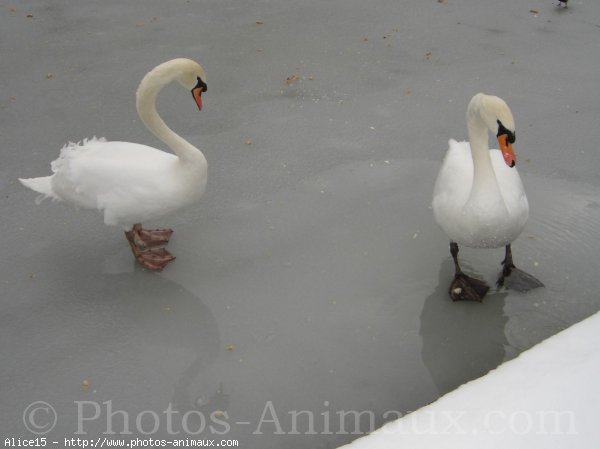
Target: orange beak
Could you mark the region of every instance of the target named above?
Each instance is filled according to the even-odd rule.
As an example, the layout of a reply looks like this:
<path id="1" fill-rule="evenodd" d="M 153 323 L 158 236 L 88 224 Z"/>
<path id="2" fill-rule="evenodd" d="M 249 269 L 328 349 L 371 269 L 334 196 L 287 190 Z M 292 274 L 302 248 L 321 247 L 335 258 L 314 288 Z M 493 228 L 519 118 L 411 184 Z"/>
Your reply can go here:
<path id="1" fill-rule="evenodd" d="M 202 110 L 202 89 L 201 87 L 197 87 L 192 90 L 192 94 L 197 105 L 199 110 Z"/>
<path id="2" fill-rule="evenodd" d="M 516 165 L 516 156 L 513 150 L 510 142 L 508 142 L 508 137 L 506 134 L 502 134 L 497 137 L 504 160 L 507 165 L 512 168 Z"/>

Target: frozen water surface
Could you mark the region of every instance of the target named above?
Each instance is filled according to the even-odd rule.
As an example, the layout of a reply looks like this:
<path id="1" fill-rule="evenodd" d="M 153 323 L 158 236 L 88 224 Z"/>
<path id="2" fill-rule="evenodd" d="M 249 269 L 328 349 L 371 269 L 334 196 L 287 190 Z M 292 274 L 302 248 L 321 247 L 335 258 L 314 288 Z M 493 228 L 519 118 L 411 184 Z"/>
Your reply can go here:
<path id="1" fill-rule="evenodd" d="M 53 441 L 78 436 L 238 439 L 242 448 L 326 448 L 349 442 L 384 421 L 424 405 L 600 309 L 598 266 L 600 218 L 600 157 L 596 140 L 599 112 L 600 4 L 581 0 L 560 11 L 551 1 L 507 1 L 484 5 L 473 0 L 439 2 L 351 1 L 175 1 L 169 2 L 5 2 L 0 5 L 0 110 L 3 267 L 0 306 L 0 428 L 3 436 L 30 437 L 22 416 L 29 404 L 44 400 L 58 413 L 55 427 L 46 436 Z M 135 266 L 120 230 L 105 227 L 97 214 L 47 202 L 36 208 L 33 193 L 20 186 L 15 178 L 44 175 L 64 142 L 94 135 L 161 146 L 141 125 L 135 113 L 134 93 L 142 74 L 160 62 L 180 55 L 199 60 L 207 70 L 209 88 L 202 113 L 196 112 L 187 92 L 173 85 L 159 97 L 159 111 L 174 129 L 203 149 L 209 162 L 209 185 L 200 205 L 156 224 L 176 229 L 170 248 L 178 260 L 161 273 L 149 273 Z M 518 166 L 532 207 L 529 225 L 514 245 L 515 263 L 544 281 L 546 288 L 524 294 L 493 290 L 482 304 L 450 302 L 446 292 L 452 273 L 447 240 L 435 224 L 429 206 L 434 180 L 449 138 L 466 139 L 464 112 L 471 96 L 481 90 L 506 98 L 516 117 Z M 460 253 L 466 269 L 494 283 L 504 252 L 464 249 Z M 339 421 L 345 411 L 365 412 L 356 430 L 352 414 Z M 47 409 L 39 409 L 36 424 L 43 427 Z"/>

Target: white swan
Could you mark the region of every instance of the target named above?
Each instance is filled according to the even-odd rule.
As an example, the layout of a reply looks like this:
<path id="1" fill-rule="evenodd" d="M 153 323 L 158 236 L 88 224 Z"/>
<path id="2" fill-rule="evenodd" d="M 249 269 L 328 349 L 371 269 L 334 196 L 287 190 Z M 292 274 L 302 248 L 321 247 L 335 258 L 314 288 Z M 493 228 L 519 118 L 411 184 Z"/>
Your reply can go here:
<path id="1" fill-rule="evenodd" d="M 521 180 L 515 167 L 516 158 L 511 145 L 515 140 L 515 126 L 513 116 L 508 106 L 501 98 L 480 93 L 471 99 L 466 113 L 469 142 L 449 141 L 449 147 L 436 181 L 432 203 L 435 219 L 451 240 L 451 254 L 454 260 L 456 272 L 449 293 L 453 300 L 464 299 L 481 300 L 489 288 L 484 282 L 467 276 L 462 272 L 458 263 L 458 244 L 476 248 L 506 248 L 506 255 L 498 284 L 523 291 L 543 285 L 538 280 L 516 268 L 512 261 L 511 244 L 524 228 L 528 218 L 529 206 Z M 488 150 L 488 129 L 495 133 L 501 150 Z"/>
<path id="2" fill-rule="evenodd" d="M 207 178 L 207 162 L 202 152 L 172 131 L 158 115 L 155 105 L 157 95 L 164 86 L 176 80 L 185 88 L 190 89 L 198 108 L 202 109 L 202 93 L 207 91 L 205 72 L 202 67 L 192 60 L 181 58 L 168 61 L 156 67 L 143 78 L 138 88 L 136 105 L 139 116 L 146 127 L 168 146 L 175 154 L 168 153 L 151 147 L 136 143 L 109 141 L 93 138 L 79 144 L 69 143 L 61 150 L 60 156 L 50 165 L 54 174 L 50 176 L 19 180 L 27 187 L 41 194 L 36 201 L 38 205 L 44 198 L 66 201 L 79 207 L 102 210 L 106 225 L 122 226 L 135 257 L 144 267 L 154 270 L 162 269 L 175 258 L 165 248 L 173 231 L 169 229 L 146 230 L 141 227 L 142 222 L 160 217 L 198 201 L 205 189 Z"/>

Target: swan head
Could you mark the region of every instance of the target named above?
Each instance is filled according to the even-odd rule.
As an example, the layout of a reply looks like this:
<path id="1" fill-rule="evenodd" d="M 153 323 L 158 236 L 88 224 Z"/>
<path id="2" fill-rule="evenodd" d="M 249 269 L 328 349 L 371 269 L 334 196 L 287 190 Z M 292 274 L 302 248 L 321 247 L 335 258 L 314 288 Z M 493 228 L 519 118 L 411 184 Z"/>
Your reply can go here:
<path id="1" fill-rule="evenodd" d="M 193 97 L 200 111 L 202 108 L 202 94 L 207 91 L 206 74 L 203 68 L 197 62 L 187 59 L 180 59 L 181 63 L 180 70 L 176 78 L 179 83 L 185 88 L 190 90 Z"/>
<path id="2" fill-rule="evenodd" d="M 176 58 L 163 63 L 157 66 L 145 75 L 140 84 L 136 94 L 138 106 L 138 112 L 142 108 L 148 107 L 147 101 L 155 101 L 157 93 L 165 86 L 176 79 L 181 85 L 190 91 L 199 109 L 202 109 L 202 94 L 207 91 L 206 74 L 204 70 L 199 64 L 192 60 L 185 58 Z"/>
<path id="3" fill-rule="evenodd" d="M 505 163 L 510 167 L 516 166 L 516 157 L 514 152 L 512 146 L 516 139 L 515 134 L 515 124 L 512 112 L 504 100 L 496 96 L 479 93 L 474 96 L 469 105 L 467 114 L 468 120 L 471 119 L 479 118 L 487 128 L 496 135 Z"/>

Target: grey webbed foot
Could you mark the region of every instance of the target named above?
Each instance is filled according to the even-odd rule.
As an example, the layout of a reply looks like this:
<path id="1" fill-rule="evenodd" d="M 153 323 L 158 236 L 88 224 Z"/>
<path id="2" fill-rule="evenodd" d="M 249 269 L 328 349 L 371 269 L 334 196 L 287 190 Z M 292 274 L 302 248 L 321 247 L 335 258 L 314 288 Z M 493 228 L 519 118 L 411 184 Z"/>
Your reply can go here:
<path id="1" fill-rule="evenodd" d="M 449 293 L 450 296 L 453 301 L 466 300 L 481 302 L 489 290 L 489 286 L 483 281 L 468 276 L 461 272 L 456 274 L 453 281 L 450 286 Z"/>
<path id="2" fill-rule="evenodd" d="M 498 287 L 503 287 L 519 292 L 526 292 L 539 287 L 544 287 L 543 283 L 533 276 L 513 266 L 509 268 L 505 266 L 497 282 Z"/>
<path id="3" fill-rule="evenodd" d="M 503 286 L 509 289 L 519 292 L 526 292 L 539 287 L 544 287 L 543 283 L 533 276 L 521 270 L 514 265 L 512 257 L 511 245 L 506 245 L 506 256 L 502 263 L 503 267 L 497 282 L 498 288 Z"/>

